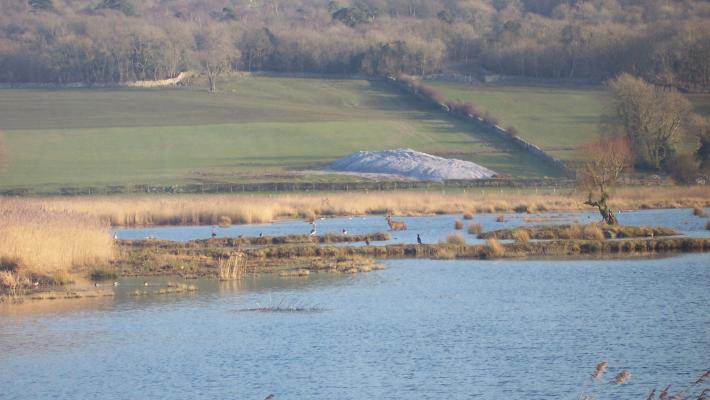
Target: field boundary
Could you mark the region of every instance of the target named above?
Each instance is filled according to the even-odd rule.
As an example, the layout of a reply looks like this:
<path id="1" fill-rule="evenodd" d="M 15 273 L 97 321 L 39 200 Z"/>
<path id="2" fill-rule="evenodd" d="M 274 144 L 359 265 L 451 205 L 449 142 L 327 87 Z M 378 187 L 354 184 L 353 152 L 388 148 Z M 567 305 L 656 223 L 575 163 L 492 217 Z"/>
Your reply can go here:
<path id="1" fill-rule="evenodd" d="M 515 179 L 497 178 L 472 180 L 448 180 L 439 182 L 429 181 L 375 181 L 353 182 L 294 182 L 234 183 L 214 183 L 175 185 L 149 185 L 145 184 L 129 185 L 65 187 L 54 190 L 46 190 L 20 187 L 0 189 L 0 196 L 11 197 L 34 196 L 70 196 L 136 194 L 142 193 L 165 194 L 238 193 L 275 192 L 307 192 L 370 191 L 414 190 L 434 190 L 480 188 L 569 188 L 575 186 L 575 181 L 571 179 L 545 178 Z"/>
<path id="2" fill-rule="evenodd" d="M 61 83 L 35 82 L 0 83 L 0 89 L 31 89 L 54 88 L 120 88 L 124 87 L 131 88 L 154 88 L 178 85 L 182 81 L 196 75 L 191 71 L 184 71 L 172 78 L 157 80 L 151 80 L 133 81 L 109 83 L 93 83 L 83 82 Z"/>
<path id="3" fill-rule="evenodd" d="M 429 96 L 423 93 L 413 85 L 407 81 L 396 77 L 389 77 L 387 81 L 392 85 L 443 111 L 448 114 L 471 123 L 476 127 L 504 140 L 560 171 L 568 178 L 575 178 L 576 172 L 559 159 L 548 154 L 538 146 L 510 133 L 499 125 L 486 122 L 483 118 L 468 114 L 457 113 L 448 106 Z"/>

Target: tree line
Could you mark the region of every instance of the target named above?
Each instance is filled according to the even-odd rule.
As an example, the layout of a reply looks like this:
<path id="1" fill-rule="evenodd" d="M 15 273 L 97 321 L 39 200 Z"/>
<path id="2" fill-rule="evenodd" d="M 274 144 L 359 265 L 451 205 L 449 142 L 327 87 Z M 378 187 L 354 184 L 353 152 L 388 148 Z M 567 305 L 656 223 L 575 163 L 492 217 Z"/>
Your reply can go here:
<path id="1" fill-rule="evenodd" d="M 536 78 L 606 80 L 626 71 L 651 83 L 689 90 L 709 90 L 710 79 L 710 2 L 691 0 L 271 0 L 171 0 L 16 0 L 0 2 L 0 82 L 98 82 L 105 83 L 174 77 L 181 70 L 198 69 L 212 78 L 227 70 L 268 71 L 386 75 L 401 73 L 420 75 L 452 70 L 469 76 L 487 73 L 505 74 Z"/>

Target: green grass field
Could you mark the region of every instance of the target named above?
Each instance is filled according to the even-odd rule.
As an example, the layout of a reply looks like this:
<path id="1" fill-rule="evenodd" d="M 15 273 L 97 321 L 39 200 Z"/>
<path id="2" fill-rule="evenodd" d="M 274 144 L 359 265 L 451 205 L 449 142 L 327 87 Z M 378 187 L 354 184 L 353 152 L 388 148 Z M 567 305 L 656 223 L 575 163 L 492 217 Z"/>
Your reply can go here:
<path id="1" fill-rule="evenodd" d="M 355 151 L 408 147 L 421 151 L 474 161 L 499 172 L 522 177 L 556 175 L 555 171 L 502 142 L 471 130 L 469 126 L 440 112 L 429 109 L 410 97 L 393 90 L 384 83 L 359 80 L 332 80 L 251 77 L 232 79 L 218 86 L 220 92 L 213 95 L 200 88 L 149 89 L 0 89 L 0 127 L 4 132 L 8 158 L 0 175 L 0 187 L 29 187 L 47 190 L 65 186 L 97 186 L 131 184 L 176 184 L 196 182 L 225 182 L 354 179 L 294 172 L 322 167 L 328 162 Z"/>
<path id="2" fill-rule="evenodd" d="M 500 125 L 504 127 L 512 126 L 517 128 L 521 137 L 539 146 L 549 153 L 563 160 L 573 159 L 575 146 L 593 139 L 598 136 L 604 125 L 604 110 L 610 101 L 603 87 L 574 88 L 558 86 L 491 86 L 475 87 L 453 83 L 426 82 L 442 91 L 446 98 L 473 102 L 480 111 L 488 111 L 500 120 Z M 710 116 L 710 94 L 692 94 L 687 96 L 692 103 L 696 112 Z"/>
<path id="3" fill-rule="evenodd" d="M 513 126 L 519 130 L 519 135 L 557 157 L 566 160 L 573 158 L 573 148 L 578 144 L 592 139 L 598 135 L 601 120 L 606 99 L 606 93 L 601 89 L 572 89 L 556 87 L 526 86 L 494 86 L 474 87 L 457 84 L 431 82 L 432 85 L 440 89 L 447 98 L 473 102 L 480 111 L 488 111 L 500 120 L 500 125 L 504 127 Z"/>

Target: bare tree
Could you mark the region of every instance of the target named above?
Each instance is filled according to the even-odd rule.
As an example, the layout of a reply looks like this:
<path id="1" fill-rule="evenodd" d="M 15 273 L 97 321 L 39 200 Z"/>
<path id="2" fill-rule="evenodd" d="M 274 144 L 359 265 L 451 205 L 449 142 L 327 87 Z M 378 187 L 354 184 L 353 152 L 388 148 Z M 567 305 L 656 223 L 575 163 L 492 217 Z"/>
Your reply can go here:
<path id="1" fill-rule="evenodd" d="M 649 84 L 642 80 L 627 74 L 623 74 L 607 84 L 614 97 L 612 112 L 614 116 L 634 148 L 637 163 L 661 170 L 662 163 L 671 157 L 681 133 L 684 122 L 691 110 L 691 106 L 684 96 L 673 90 L 667 91 Z"/>
<path id="2" fill-rule="evenodd" d="M 235 62 L 240 56 L 239 50 L 235 47 L 230 35 L 226 32 L 219 32 L 213 29 L 205 29 L 195 34 L 195 41 L 196 59 L 202 71 L 208 79 L 210 92 L 214 93 L 216 90 L 216 80 L 219 75 L 223 73 L 231 70 Z"/>
<path id="3" fill-rule="evenodd" d="M 627 139 L 622 137 L 604 137 L 579 147 L 577 151 L 581 164 L 577 172 L 578 183 L 579 189 L 587 193 L 587 199 L 584 204 L 597 207 L 606 224 L 613 225 L 619 224 L 617 218 L 607 204 L 609 197 L 609 189 L 618 182 L 622 174 L 630 168 L 633 159 L 633 155 Z"/>

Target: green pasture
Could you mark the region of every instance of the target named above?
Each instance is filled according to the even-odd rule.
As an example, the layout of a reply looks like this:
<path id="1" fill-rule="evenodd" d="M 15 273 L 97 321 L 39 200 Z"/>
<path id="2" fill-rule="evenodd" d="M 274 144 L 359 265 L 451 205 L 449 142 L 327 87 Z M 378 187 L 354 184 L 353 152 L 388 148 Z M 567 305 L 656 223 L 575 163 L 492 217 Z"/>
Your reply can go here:
<path id="1" fill-rule="evenodd" d="M 575 146 L 594 139 L 605 129 L 606 123 L 603 116 L 610 100 L 603 87 L 527 86 L 516 86 L 492 85 L 477 87 L 454 83 L 426 82 L 442 91 L 446 98 L 472 102 L 481 111 L 488 111 L 500 120 L 500 125 L 506 128 L 512 126 L 518 129 L 521 137 L 539 146 L 549 153 L 564 160 L 573 160 Z M 693 105 L 696 112 L 710 116 L 710 94 L 691 94 L 687 96 Z"/>
<path id="2" fill-rule="evenodd" d="M 210 94 L 202 88 L 146 89 L 0 89 L 0 128 L 3 132 L 6 158 L 0 177 L 0 187 L 25 187 L 51 189 L 66 186 L 96 186 L 134 184 L 175 184 L 199 182 L 238 182 L 340 179 L 355 179 L 312 174 L 307 171 L 321 168 L 332 160 L 358 150 L 375 150 L 401 147 L 474 161 L 499 172 L 518 177 L 555 176 L 556 172 L 503 142 L 475 131 L 467 124 L 432 109 L 382 83 L 360 80 L 336 80 L 251 77 L 231 79 L 218 85 L 219 93 Z"/>

